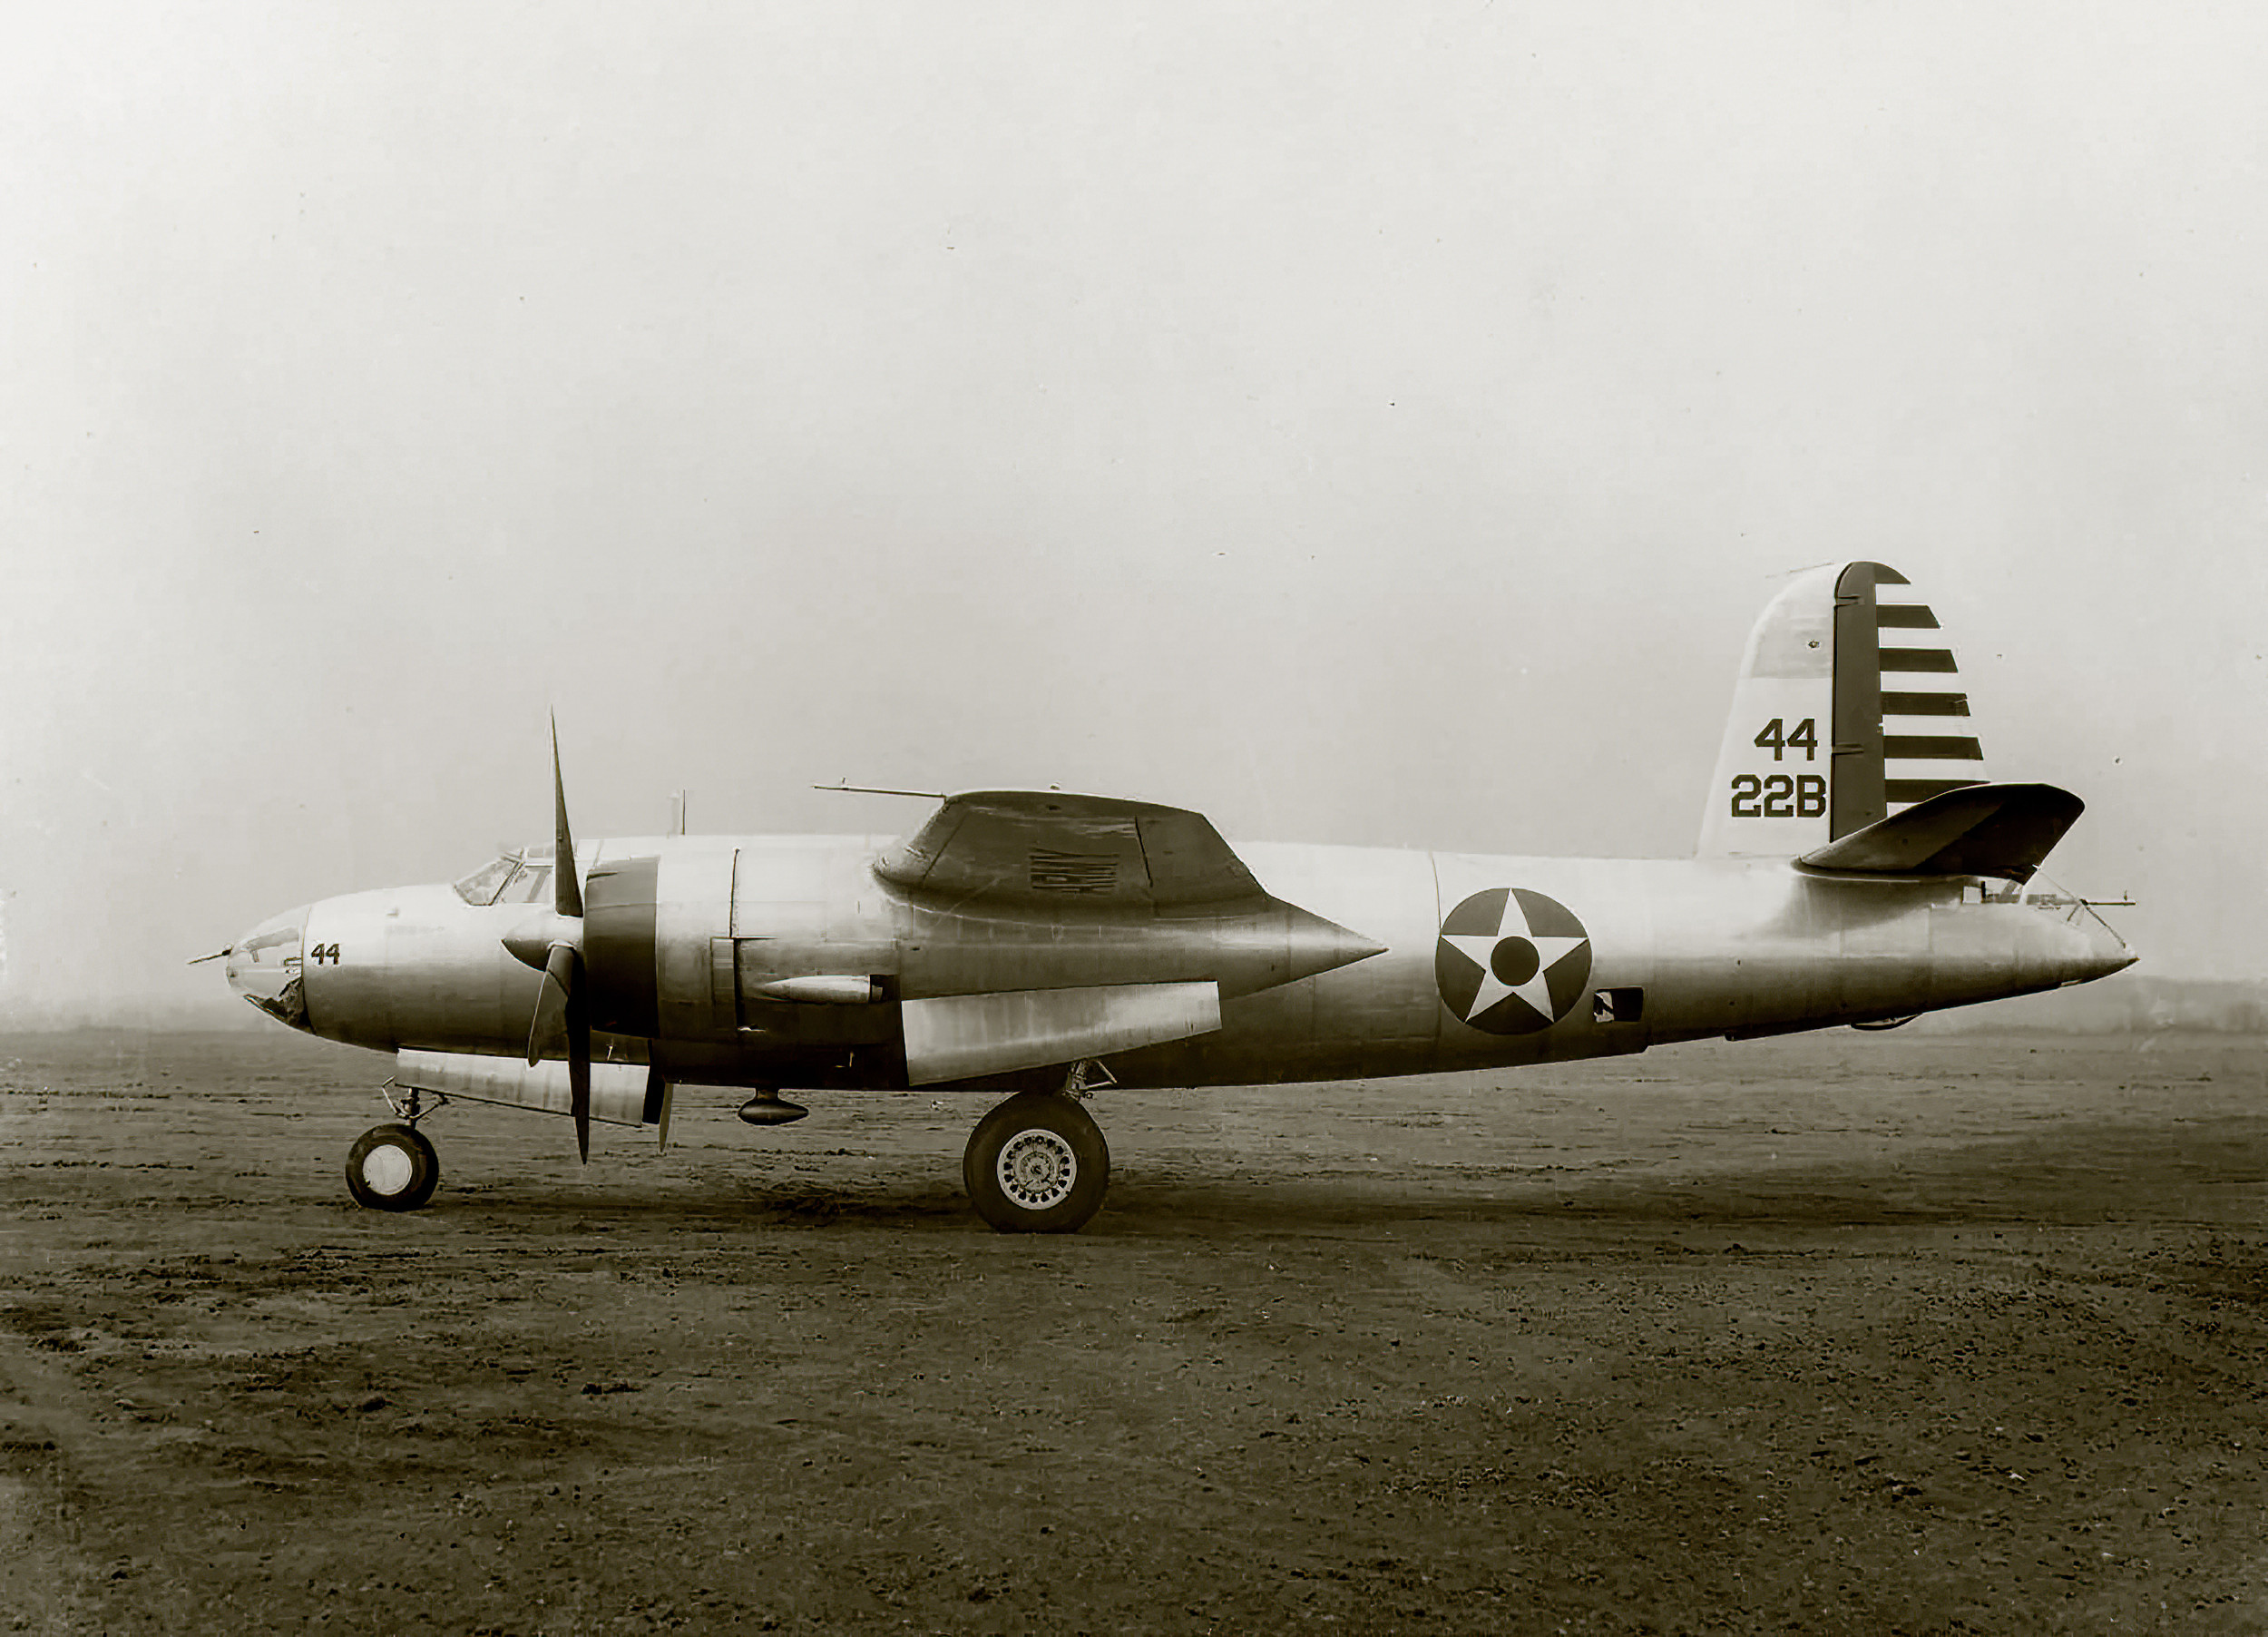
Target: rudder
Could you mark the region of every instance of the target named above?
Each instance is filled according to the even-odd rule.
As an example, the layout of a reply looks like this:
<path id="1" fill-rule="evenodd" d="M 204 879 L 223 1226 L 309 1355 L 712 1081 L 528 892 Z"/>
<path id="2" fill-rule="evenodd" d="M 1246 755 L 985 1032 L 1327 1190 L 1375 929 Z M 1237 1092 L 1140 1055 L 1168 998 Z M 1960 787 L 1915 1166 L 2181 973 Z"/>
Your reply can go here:
<path id="1" fill-rule="evenodd" d="M 1769 603 L 1750 633 L 1700 831 L 1700 857 L 1798 857 L 1947 790 L 1982 781 L 1987 774 L 1952 654 L 1932 610 L 1916 599 L 1903 575 L 1880 563 L 1856 562 L 1806 571 Z"/>

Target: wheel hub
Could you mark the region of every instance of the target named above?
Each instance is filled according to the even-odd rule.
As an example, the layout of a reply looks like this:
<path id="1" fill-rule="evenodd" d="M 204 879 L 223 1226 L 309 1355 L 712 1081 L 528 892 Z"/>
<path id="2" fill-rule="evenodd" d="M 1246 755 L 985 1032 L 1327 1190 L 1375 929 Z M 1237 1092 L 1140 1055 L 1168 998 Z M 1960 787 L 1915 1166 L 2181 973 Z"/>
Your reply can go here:
<path id="1" fill-rule="evenodd" d="M 375 1192 L 386 1195 L 399 1194 L 410 1185 L 414 1171 L 413 1158 L 406 1150 L 389 1143 L 374 1148 L 362 1161 L 361 1171 L 364 1181 Z"/>
<path id="2" fill-rule="evenodd" d="M 1017 1132 L 1000 1151 L 995 1170 L 1002 1191 L 1020 1206 L 1035 1211 L 1059 1205 L 1070 1195 L 1078 1179 L 1078 1162 L 1071 1145 L 1063 1136 L 1041 1127 Z"/>

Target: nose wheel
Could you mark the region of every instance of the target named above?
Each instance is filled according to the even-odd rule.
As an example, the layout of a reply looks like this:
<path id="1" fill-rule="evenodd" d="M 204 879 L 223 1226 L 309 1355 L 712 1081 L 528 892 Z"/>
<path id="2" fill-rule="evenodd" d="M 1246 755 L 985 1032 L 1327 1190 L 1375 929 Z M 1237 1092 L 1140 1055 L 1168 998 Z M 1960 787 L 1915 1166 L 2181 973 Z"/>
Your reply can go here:
<path id="1" fill-rule="evenodd" d="M 1109 1152 L 1100 1130 L 1076 1100 L 1056 1093 L 1026 1093 L 1015 1096 L 992 1109 L 973 1132 L 964 1154 L 964 1183 L 979 1214 L 995 1230 L 1003 1232 L 1072 1232 L 1085 1224 L 1100 1207 L 1109 1181 Z"/>
<path id="2" fill-rule="evenodd" d="M 348 1189 L 356 1201 L 366 1208 L 403 1212 L 421 1208 L 429 1201 L 439 1181 L 440 1170 L 435 1149 L 423 1134 L 408 1124 L 388 1123 L 367 1130 L 352 1147 L 344 1170 Z"/>

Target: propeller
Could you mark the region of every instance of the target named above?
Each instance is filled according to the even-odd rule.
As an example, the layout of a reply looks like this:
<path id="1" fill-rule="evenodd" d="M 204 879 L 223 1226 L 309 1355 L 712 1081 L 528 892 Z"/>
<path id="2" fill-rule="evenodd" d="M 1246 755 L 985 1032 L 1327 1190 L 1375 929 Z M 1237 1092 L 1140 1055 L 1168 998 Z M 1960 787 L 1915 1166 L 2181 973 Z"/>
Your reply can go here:
<path id="1" fill-rule="evenodd" d="M 544 1047 L 563 1034 L 570 1077 L 571 1104 L 581 1160 L 587 1163 L 591 1119 L 591 1020 L 586 968 L 582 950 L 584 905 L 571 832 L 554 716 L 552 722 L 555 800 L 554 906 L 551 915 L 521 926 L 503 940 L 507 949 L 524 964 L 543 970 L 543 981 L 529 1037 L 527 1062 L 532 1066 L 541 1060 Z"/>

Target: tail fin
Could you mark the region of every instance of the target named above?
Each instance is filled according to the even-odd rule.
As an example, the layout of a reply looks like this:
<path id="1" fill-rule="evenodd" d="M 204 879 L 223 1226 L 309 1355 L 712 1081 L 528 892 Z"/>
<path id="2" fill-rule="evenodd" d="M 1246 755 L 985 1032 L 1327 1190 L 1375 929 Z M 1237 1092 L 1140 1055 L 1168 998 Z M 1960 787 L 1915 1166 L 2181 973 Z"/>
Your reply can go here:
<path id="1" fill-rule="evenodd" d="M 1814 850 L 1936 795 L 1985 779 L 1985 767 L 1953 659 L 1932 610 L 1916 599 L 1903 575 L 1878 563 L 1856 562 L 1810 571 L 1798 577 L 1767 606 L 1751 632 L 1703 819 L 1698 850 L 1701 857 L 1799 856 Z"/>

